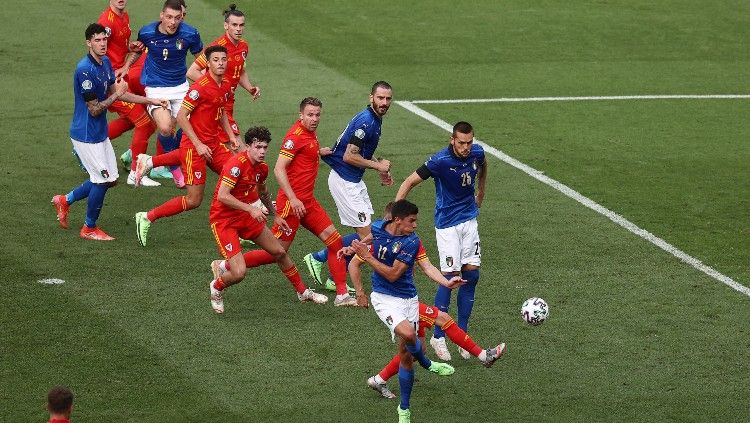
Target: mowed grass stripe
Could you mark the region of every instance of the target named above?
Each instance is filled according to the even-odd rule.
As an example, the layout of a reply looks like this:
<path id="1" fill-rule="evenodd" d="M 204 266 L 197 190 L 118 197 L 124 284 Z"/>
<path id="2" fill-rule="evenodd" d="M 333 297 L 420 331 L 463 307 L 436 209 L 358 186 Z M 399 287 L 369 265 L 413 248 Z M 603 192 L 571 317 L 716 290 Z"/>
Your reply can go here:
<path id="1" fill-rule="evenodd" d="M 521 171 L 540 182 L 558 191 L 588 208 L 606 217 L 613 222 L 634 234 L 653 244 L 687 264 L 746 296 L 750 296 L 750 289 L 677 248 L 664 240 L 631 222 L 620 215 L 599 204 L 569 187 L 547 176 L 542 172 L 527 165 L 484 142 L 477 139 L 477 143 L 483 146 L 485 150 L 500 160 Z M 449 132 L 452 131 L 453 126 L 409 101 L 399 101 L 398 104 L 420 117 Z"/>

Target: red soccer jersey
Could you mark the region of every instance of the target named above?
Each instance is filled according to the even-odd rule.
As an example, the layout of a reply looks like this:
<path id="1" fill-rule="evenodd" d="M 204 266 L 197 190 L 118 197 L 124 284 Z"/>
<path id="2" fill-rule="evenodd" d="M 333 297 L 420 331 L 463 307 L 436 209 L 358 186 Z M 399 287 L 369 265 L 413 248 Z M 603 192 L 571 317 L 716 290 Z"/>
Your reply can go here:
<path id="1" fill-rule="evenodd" d="M 261 162 L 254 165 L 246 153 L 241 153 L 230 158 L 226 163 L 221 172 L 213 198 L 210 209 L 210 220 L 213 221 L 223 219 L 233 219 L 246 214 L 246 212 L 232 208 L 219 201 L 218 196 L 219 187 L 223 184 L 231 188 L 230 194 L 244 203 L 251 204 L 258 200 L 257 184 L 264 183 L 268 175 L 269 170 L 268 166 L 265 162 Z"/>
<path id="2" fill-rule="evenodd" d="M 129 43 L 131 35 L 131 29 L 129 25 L 129 17 L 128 13 L 124 11 L 121 15 L 117 15 L 110 6 L 100 14 L 100 16 L 97 22 L 106 28 L 108 39 L 107 55 L 111 62 L 114 70 L 121 68 L 124 64 L 125 58 L 129 50 Z"/>
<path id="3" fill-rule="evenodd" d="M 284 138 L 280 153 L 280 155 L 293 161 L 287 166 L 287 174 L 290 185 L 295 194 L 303 203 L 307 200 L 314 198 L 314 191 L 320 158 L 319 153 L 320 148 L 316 133 L 308 130 L 298 120 L 290 129 Z"/>
<path id="4" fill-rule="evenodd" d="M 242 72 L 245 67 L 245 62 L 249 51 L 249 47 L 246 41 L 240 40 L 236 46 L 225 33 L 221 37 L 211 43 L 209 46 L 219 45 L 224 46 L 227 50 L 228 61 L 226 70 L 225 77 L 229 79 L 233 90 L 237 88 Z M 195 61 L 202 70 L 207 68 L 208 66 L 205 54 L 201 53 Z"/>
<path id="5" fill-rule="evenodd" d="M 221 122 L 224 106 L 232 96 L 232 90 L 228 79 L 224 78 L 220 85 L 209 75 L 205 75 L 192 84 L 183 100 L 181 107 L 186 109 L 190 113 L 189 121 L 199 140 L 211 148 L 220 143 L 219 134 L 224 131 Z M 185 133 L 182 139 L 183 143 L 190 143 L 189 139 Z"/>

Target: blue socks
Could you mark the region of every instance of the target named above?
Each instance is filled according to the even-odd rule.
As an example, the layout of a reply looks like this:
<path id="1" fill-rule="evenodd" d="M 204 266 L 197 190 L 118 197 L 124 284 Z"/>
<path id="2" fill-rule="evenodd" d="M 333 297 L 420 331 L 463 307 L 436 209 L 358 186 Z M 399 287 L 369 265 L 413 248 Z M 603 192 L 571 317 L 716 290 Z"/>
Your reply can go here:
<path id="1" fill-rule="evenodd" d="M 414 369 L 406 369 L 402 367 L 399 367 L 398 375 L 400 392 L 400 407 L 403 411 L 410 408 L 410 400 L 411 392 L 413 387 L 414 379 Z"/>
<path id="2" fill-rule="evenodd" d="M 457 299 L 457 325 L 466 332 L 468 332 L 468 322 L 473 308 L 476 288 L 479 278 L 479 269 L 475 270 L 470 270 L 462 271 L 462 275 L 463 279 L 467 280 L 467 283 L 458 288 Z"/>
<path id="3" fill-rule="evenodd" d="M 449 308 L 451 298 L 451 294 L 452 290 L 441 285 L 439 285 L 435 297 L 434 304 L 442 311 L 447 313 Z M 441 338 L 445 337 L 445 332 L 436 324 L 433 329 L 433 336 L 436 338 Z M 444 273 L 444 276 L 448 279 L 453 277 Z"/>
<path id="4" fill-rule="evenodd" d="M 100 214 L 106 192 L 107 192 L 108 186 L 104 184 L 92 184 L 88 196 L 86 216 L 85 221 L 85 225 L 90 228 L 96 227 L 96 222 Z"/>
<path id="5" fill-rule="evenodd" d="M 91 189 L 94 184 L 89 180 L 87 180 L 79 186 L 75 188 L 70 192 L 66 196 L 66 200 L 69 205 L 84 198 L 88 197 Z"/>
<path id="6" fill-rule="evenodd" d="M 432 363 L 430 359 L 427 358 L 422 350 L 422 346 L 420 341 L 421 340 L 417 339 L 415 345 L 406 344 L 406 348 L 409 353 L 416 359 L 423 368 L 429 369 Z"/>

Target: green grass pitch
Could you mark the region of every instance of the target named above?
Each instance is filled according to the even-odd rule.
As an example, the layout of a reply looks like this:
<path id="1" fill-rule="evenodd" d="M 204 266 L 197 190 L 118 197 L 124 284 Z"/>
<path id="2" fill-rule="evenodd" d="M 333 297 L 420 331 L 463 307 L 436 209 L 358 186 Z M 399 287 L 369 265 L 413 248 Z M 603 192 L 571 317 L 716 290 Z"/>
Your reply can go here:
<path id="1" fill-rule="evenodd" d="M 74 422 L 303 422 L 396 421 L 396 402 L 380 398 L 364 384 L 395 353 L 387 332 L 372 311 L 300 304 L 277 268 L 256 269 L 226 294 L 226 315 L 214 316 L 208 302 L 209 262 L 218 256 L 207 223 L 207 207 L 153 224 L 147 249 L 136 242 L 133 215 L 178 194 L 174 187 L 134 190 L 123 183 L 108 193 L 99 224 L 118 240 L 104 244 L 77 239 L 86 203 L 73 205 L 70 231 L 59 230 L 49 201 L 54 194 L 68 191 L 85 179 L 71 157 L 67 131 L 72 110 L 71 77 L 75 63 L 85 54 L 83 31 L 106 6 L 106 1 L 10 1 L 4 5 L 0 52 L 2 98 L 0 184 L 3 202 L 0 280 L 0 422 L 44 422 L 44 398 L 51 385 L 65 383 L 75 390 Z M 419 369 L 411 405 L 414 422 L 565 421 L 748 421 L 750 381 L 750 300 L 742 295 L 514 168 L 491 157 L 488 190 L 480 221 L 483 250 L 482 276 L 469 332 L 481 346 L 507 342 L 508 354 L 490 370 L 454 355 L 455 374 L 444 379 Z M 250 1 L 237 2 L 248 15 L 249 73 L 264 93 L 256 103 L 240 92 L 235 113 L 240 126 L 266 124 L 274 134 L 271 162 L 301 98 L 314 94 L 325 102 L 319 140 L 331 145 L 351 116 L 365 105 L 370 84 L 382 78 L 394 85 L 396 101 L 511 97 L 694 94 L 748 94 L 750 3 L 739 1 L 702 2 L 695 0 L 472 1 Z M 446 121 L 468 120 L 475 125 L 477 137 L 614 211 L 741 284 L 750 284 L 750 132 L 750 99 L 459 104 L 420 104 L 422 108 Z M 448 141 L 447 132 L 395 104 L 384 121 L 379 154 L 394 161 L 394 176 L 399 182 Z M 221 34 L 223 1 L 189 0 L 188 19 L 208 43 Z M 419 231 L 434 262 L 437 254 L 431 225 L 435 191 L 427 182 L 410 196 L 421 208 Z M 518 313 L 522 302 L 533 295 L 545 298 L 551 307 L 550 320 L 540 327 L 525 326 Z M 129 1 L 132 31 L 157 18 L 161 1 Z M 322 244 L 307 233 L 300 233 L 290 253 L 304 272 L 302 257 Z M 366 178 L 376 210 L 395 195 L 397 187 L 384 188 L 371 173 Z M 321 167 L 317 194 L 332 215 L 336 215 L 325 181 L 329 168 Z M 420 276 L 420 298 L 430 301 L 436 287 Z M 118 153 L 128 146 L 130 134 L 113 142 Z M 42 278 L 64 278 L 63 285 L 39 285 Z"/>

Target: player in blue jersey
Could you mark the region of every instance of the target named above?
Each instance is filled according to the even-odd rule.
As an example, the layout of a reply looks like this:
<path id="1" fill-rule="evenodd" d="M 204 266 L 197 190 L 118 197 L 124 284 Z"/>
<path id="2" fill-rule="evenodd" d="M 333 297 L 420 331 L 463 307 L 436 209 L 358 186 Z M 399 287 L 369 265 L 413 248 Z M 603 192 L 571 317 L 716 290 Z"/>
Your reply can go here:
<path id="1" fill-rule="evenodd" d="M 147 55 L 141 75 L 141 83 L 145 88 L 146 96 L 150 98 L 166 98 L 170 102 L 169 107 L 149 107 L 149 112 L 157 127 L 159 140 L 167 151 L 174 151 L 179 145 L 180 134 L 175 134 L 176 117 L 189 86 L 186 76 L 187 72 L 186 58 L 188 52 L 197 56 L 203 49 L 203 44 L 198 30 L 192 26 L 183 22 L 185 9 L 183 0 L 166 0 L 160 13 L 160 20 L 146 25 L 139 30 L 137 40 L 145 45 Z M 128 55 L 127 64 L 135 62 L 141 54 Z M 181 178 L 181 174 L 174 174 L 176 183 Z M 136 174 L 136 186 L 140 183 L 140 175 Z"/>
<path id="2" fill-rule="evenodd" d="M 362 239 L 369 235 L 373 209 L 367 188 L 362 178 L 366 169 L 371 168 L 378 171 L 383 185 L 393 185 L 393 180 L 390 174 L 390 161 L 374 158 L 374 153 L 380 140 L 382 119 L 387 112 L 392 101 L 392 87 L 386 81 L 379 81 L 372 85 L 368 106 L 352 118 L 329 153 L 321 157 L 331 168 L 328 180 L 329 189 L 336 204 L 341 223 L 355 229 L 357 238 Z M 324 283 L 318 276 L 327 257 L 314 257 L 309 253 L 304 260 L 313 278 L 319 283 Z M 335 286 L 327 282 L 326 289 L 335 291 Z"/>
<path id="3" fill-rule="evenodd" d="M 441 271 L 448 277 L 460 274 L 468 282 L 457 291 L 457 317 L 459 327 L 468 333 L 468 323 L 474 303 L 476 286 L 479 280 L 481 251 L 478 231 L 477 218 L 484 197 L 487 172 L 487 164 L 483 148 L 474 143 L 473 127 L 468 122 L 458 122 L 453 128 L 449 146 L 438 152 L 406 179 L 401 185 L 396 196 L 397 200 L 406 198 L 411 189 L 430 177 L 434 179 L 436 193 L 435 226 L 437 245 L 439 250 Z M 447 360 L 452 359 L 445 343 L 445 334 L 442 329 L 436 328 L 430 342 L 440 359 Z M 448 311 L 452 291 L 439 286 L 435 298 L 435 305 L 444 312 Z M 467 360 L 471 357 L 468 351 L 459 348 L 460 355 Z"/>
<path id="4" fill-rule="evenodd" d="M 107 189 L 115 185 L 118 177 L 116 158 L 108 134 L 106 111 L 116 100 L 137 103 L 166 106 L 166 100 L 150 99 L 127 92 L 127 82 L 121 81 L 116 83 L 114 71 L 107 55 L 107 35 L 105 26 L 96 23 L 88 26 L 85 32 L 88 54 L 77 65 L 73 79 L 74 111 L 70 129 L 70 137 L 75 151 L 89 175 L 89 180 L 65 195 L 55 195 L 52 200 L 56 210 L 59 223 L 65 230 L 69 227 L 67 219 L 70 204 L 87 197 L 88 202 L 85 223 L 80 232 L 81 238 L 95 240 L 114 240 L 96 225 Z"/>
<path id="5" fill-rule="evenodd" d="M 371 301 L 376 314 L 389 329 L 393 339 L 396 334 L 399 338 L 399 350 L 400 363 L 398 374 L 400 390 L 400 403 L 398 409 L 399 423 L 408 423 L 410 419 L 410 400 L 414 379 L 413 362 L 415 358 L 423 367 L 429 368 L 438 364 L 429 360 L 424 354 L 416 330 L 419 320 L 419 305 L 416 287 L 413 279 L 415 263 L 419 265 L 428 277 L 447 289 L 453 289 L 464 282 L 459 275 L 447 280 L 439 270 L 430 264 L 423 246 L 416 232 L 418 207 L 404 199 L 394 203 L 391 210 L 392 221 L 379 221 L 372 228 L 372 244 L 369 246 L 357 240 L 352 241 L 352 247 L 358 256 L 350 262 L 349 271 L 355 288 L 358 306 L 368 307 L 368 301 L 364 291 L 361 276 L 361 267 L 365 262 L 373 268 Z"/>

